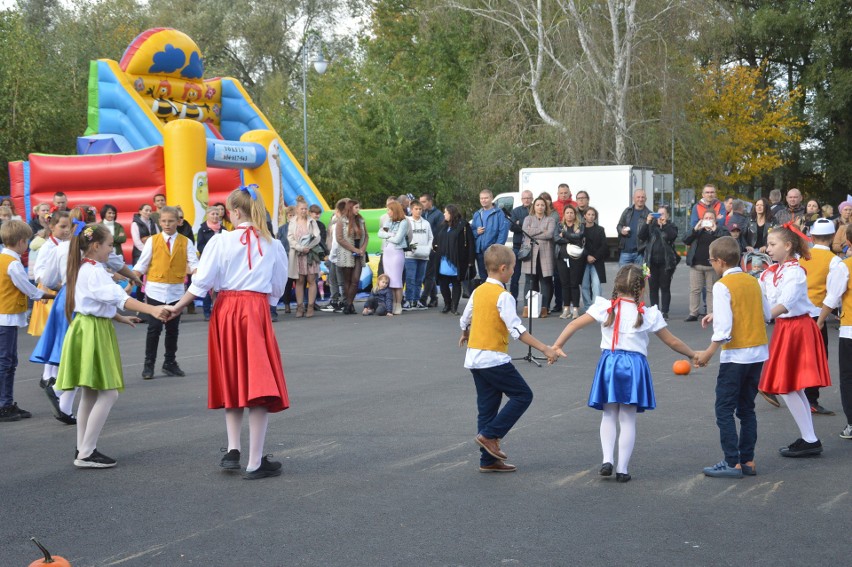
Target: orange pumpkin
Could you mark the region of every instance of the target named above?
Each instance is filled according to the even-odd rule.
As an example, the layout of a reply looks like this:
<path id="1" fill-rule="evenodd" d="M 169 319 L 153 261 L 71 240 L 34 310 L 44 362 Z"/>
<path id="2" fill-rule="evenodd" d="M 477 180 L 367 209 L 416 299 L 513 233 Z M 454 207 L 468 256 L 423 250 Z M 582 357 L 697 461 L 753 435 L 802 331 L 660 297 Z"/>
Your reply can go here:
<path id="1" fill-rule="evenodd" d="M 691 365 L 689 361 L 685 360 L 679 360 L 674 363 L 672 368 L 674 373 L 677 375 L 688 375 L 691 370 Z"/>
<path id="2" fill-rule="evenodd" d="M 29 567 L 37 567 L 45 565 L 50 565 L 53 567 L 71 567 L 71 564 L 67 560 L 60 556 L 51 556 L 47 549 L 43 546 L 33 537 L 31 537 L 31 541 L 40 549 L 44 556 L 30 563 Z"/>

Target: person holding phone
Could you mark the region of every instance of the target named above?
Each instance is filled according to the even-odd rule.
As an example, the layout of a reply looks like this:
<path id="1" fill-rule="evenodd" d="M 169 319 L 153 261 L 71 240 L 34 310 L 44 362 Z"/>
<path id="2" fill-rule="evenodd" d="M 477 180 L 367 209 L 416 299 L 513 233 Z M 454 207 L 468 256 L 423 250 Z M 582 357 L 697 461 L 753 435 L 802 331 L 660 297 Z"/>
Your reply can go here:
<path id="1" fill-rule="evenodd" d="M 692 230 L 684 239 L 684 244 L 689 246 L 686 262 L 690 269 L 690 292 L 689 315 L 684 321 L 689 322 L 697 321 L 701 302 L 702 289 L 706 288 L 706 298 L 707 314 L 712 313 L 712 303 L 713 299 L 712 290 L 714 284 L 718 278 L 710 263 L 709 248 L 711 243 L 722 236 L 730 236 L 728 230 L 717 222 L 716 213 L 711 209 L 707 209 Z"/>

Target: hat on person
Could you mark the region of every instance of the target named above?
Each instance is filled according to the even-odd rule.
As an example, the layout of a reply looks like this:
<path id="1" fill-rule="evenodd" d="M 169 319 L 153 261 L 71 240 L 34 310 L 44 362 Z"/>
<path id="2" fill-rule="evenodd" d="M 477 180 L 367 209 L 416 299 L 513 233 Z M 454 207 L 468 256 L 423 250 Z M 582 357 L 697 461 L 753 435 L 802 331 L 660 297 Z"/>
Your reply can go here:
<path id="1" fill-rule="evenodd" d="M 741 230 L 740 226 L 736 223 L 734 223 L 730 225 L 729 231 L 731 231 L 731 232 L 735 230 L 737 231 L 741 231 Z"/>
<path id="2" fill-rule="evenodd" d="M 836 231 L 834 222 L 826 218 L 817 218 L 810 230 L 810 236 L 823 236 L 834 235 Z"/>
<path id="3" fill-rule="evenodd" d="M 847 207 L 852 207 L 852 201 L 844 201 L 839 204 L 837 208 L 838 213 L 842 213 L 843 209 Z"/>

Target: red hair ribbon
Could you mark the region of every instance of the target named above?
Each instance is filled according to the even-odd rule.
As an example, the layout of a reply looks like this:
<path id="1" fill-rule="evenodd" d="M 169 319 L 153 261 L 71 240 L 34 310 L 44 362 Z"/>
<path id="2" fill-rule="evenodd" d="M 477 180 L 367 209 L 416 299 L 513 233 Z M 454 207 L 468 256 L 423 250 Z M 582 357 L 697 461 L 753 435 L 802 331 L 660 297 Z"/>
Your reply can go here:
<path id="1" fill-rule="evenodd" d="M 622 302 L 635 303 L 634 301 L 626 298 L 619 297 L 611 300 L 611 307 L 606 310 L 608 314 L 615 311 L 615 319 L 613 325 L 613 337 L 611 351 L 613 352 L 616 350 L 616 346 L 618 342 L 621 309 L 619 304 Z M 644 302 L 640 302 L 637 306 L 638 313 L 644 313 Z"/>
<path id="2" fill-rule="evenodd" d="M 782 227 L 790 230 L 800 237 L 806 242 L 811 242 L 811 238 L 803 233 L 792 220 L 782 225 Z"/>
<path id="3" fill-rule="evenodd" d="M 260 239 L 257 231 L 255 227 L 251 225 L 246 226 L 237 227 L 244 231 L 240 239 L 241 244 L 246 245 L 247 249 L 247 254 L 249 269 L 252 270 L 251 255 L 251 235 L 253 234 L 257 242 L 258 255 L 263 256 L 262 250 L 260 244 Z"/>

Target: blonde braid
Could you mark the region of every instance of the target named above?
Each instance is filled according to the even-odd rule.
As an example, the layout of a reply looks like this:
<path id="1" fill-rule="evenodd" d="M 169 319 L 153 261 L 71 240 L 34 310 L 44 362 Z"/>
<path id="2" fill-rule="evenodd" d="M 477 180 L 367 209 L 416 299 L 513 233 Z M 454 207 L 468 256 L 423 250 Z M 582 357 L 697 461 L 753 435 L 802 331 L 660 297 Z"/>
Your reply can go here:
<path id="1" fill-rule="evenodd" d="M 636 267 L 636 269 L 631 270 L 631 275 L 635 276 L 633 279 L 632 288 L 634 301 L 637 307 L 637 313 L 636 323 L 634 324 L 634 328 L 639 328 L 643 322 L 643 314 L 638 311 L 639 304 L 641 301 L 644 288 L 644 277 L 640 269 Z"/>

